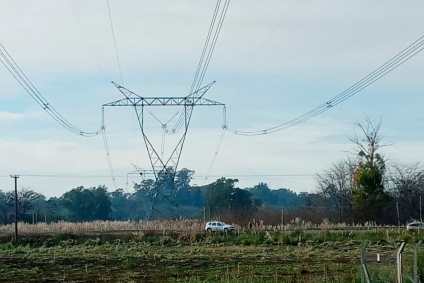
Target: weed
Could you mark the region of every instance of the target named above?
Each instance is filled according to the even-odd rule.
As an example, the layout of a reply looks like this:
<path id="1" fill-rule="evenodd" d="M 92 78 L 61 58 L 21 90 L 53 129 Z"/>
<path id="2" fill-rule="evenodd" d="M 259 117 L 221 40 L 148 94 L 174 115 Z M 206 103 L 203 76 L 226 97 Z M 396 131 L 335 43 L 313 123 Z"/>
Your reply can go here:
<path id="1" fill-rule="evenodd" d="M 7 242 L 9 243 L 0 244 L 0 250 L 3 251 L 8 251 L 13 249 L 14 248 L 12 242 Z"/>
<path id="2" fill-rule="evenodd" d="M 84 244 L 84 245 L 89 246 L 99 246 L 103 244 L 104 244 L 102 240 L 99 238 L 95 238 L 97 239 L 88 239 Z"/>

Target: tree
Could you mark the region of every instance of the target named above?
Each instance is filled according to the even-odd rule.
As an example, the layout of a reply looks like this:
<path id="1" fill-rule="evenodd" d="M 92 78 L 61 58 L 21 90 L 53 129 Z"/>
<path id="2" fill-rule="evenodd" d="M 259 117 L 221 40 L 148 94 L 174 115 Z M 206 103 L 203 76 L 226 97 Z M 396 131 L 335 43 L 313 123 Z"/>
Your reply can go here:
<path id="1" fill-rule="evenodd" d="M 54 197 L 50 197 L 46 202 L 46 210 L 47 214 L 46 217 L 47 222 L 62 220 L 68 219 L 65 215 L 66 211 L 67 211 L 62 204 L 63 204 L 60 198 Z"/>
<path id="2" fill-rule="evenodd" d="M 90 188 L 90 190 L 93 196 L 93 198 L 92 205 L 93 203 L 92 212 L 92 218 L 96 220 L 108 220 L 110 219 L 110 215 L 112 211 L 111 208 L 111 202 L 108 195 L 107 188 L 103 185 L 104 186 L 99 186 L 96 188 Z"/>
<path id="3" fill-rule="evenodd" d="M 5 193 L 1 191 L 0 192 L 0 224 L 4 224 L 3 225 L 8 223 L 8 212 L 7 201 L 7 197 Z"/>
<path id="4" fill-rule="evenodd" d="M 378 123 L 374 123 L 370 118 L 366 118 L 365 123 L 356 123 L 365 138 L 361 139 L 356 136 L 349 139 L 356 145 L 359 150 L 357 154 L 357 164 L 354 170 L 354 187 L 352 191 L 353 203 L 355 222 L 374 221 L 379 221 L 383 217 L 382 213 L 384 208 L 390 199 L 384 188 L 384 179 L 386 170 L 385 159 L 378 151 L 383 147 L 389 145 L 382 143 L 383 136 L 380 134 L 381 124 L 381 119 Z"/>
<path id="5" fill-rule="evenodd" d="M 131 195 L 130 199 L 133 213 L 133 217 L 136 219 L 147 219 L 145 220 L 153 219 L 153 207 L 157 201 L 155 196 L 156 192 L 155 187 L 155 181 L 151 179 L 146 179 L 148 180 L 144 180 L 139 184 L 135 183 L 134 186 L 135 192 Z"/>
<path id="6" fill-rule="evenodd" d="M 400 221 L 403 223 L 407 221 L 418 220 L 422 221 L 421 208 L 424 192 L 424 169 L 418 164 L 415 164 L 406 166 L 396 165 L 391 169 L 389 180 L 389 192 L 394 200 L 394 202 L 398 203 L 400 217 Z M 392 205 L 394 208 L 394 203 Z"/>
<path id="7" fill-rule="evenodd" d="M 263 203 L 256 199 L 252 199 L 252 194 L 247 190 L 239 189 L 234 186 L 236 181 L 238 180 L 222 178 L 207 186 L 206 195 L 206 206 L 210 211 L 213 216 L 223 215 L 226 213 L 232 214 L 232 219 L 240 221 L 245 220 L 252 216 L 252 213 L 256 211 L 258 206 L 259 206 Z"/>
<path id="8" fill-rule="evenodd" d="M 31 208 L 28 212 L 33 215 L 32 216 L 32 223 L 37 223 L 40 221 L 45 221 L 47 216 L 46 217 L 47 211 L 47 205 L 46 198 L 44 195 L 40 194 L 37 193 L 37 194 L 33 199 L 31 203 Z"/>
<path id="9" fill-rule="evenodd" d="M 211 215 L 217 215 L 225 211 L 228 211 L 231 207 L 231 195 L 234 191 L 235 180 L 229 179 L 221 178 L 207 186 L 206 195 L 205 200 L 206 198 L 206 205 L 209 210 Z"/>
<path id="10" fill-rule="evenodd" d="M 252 195 L 266 203 L 272 204 L 273 200 L 274 202 L 274 197 L 270 188 L 267 183 L 260 182 L 259 183 L 251 188 L 246 189 L 253 194 Z"/>
<path id="11" fill-rule="evenodd" d="M 321 174 L 317 174 L 317 188 L 319 193 L 328 200 L 329 207 L 328 208 L 330 216 L 326 216 L 332 221 L 337 221 L 340 223 L 345 222 L 350 215 L 352 203 L 351 195 L 351 191 L 353 187 L 353 176 L 355 165 L 349 160 L 332 164 L 330 168 L 326 170 Z M 337 217 L 332 216 L 337 213 Z"/>
<path id="12" fill-rule="evenodd" d="M 186 191 L 190 189 L 190 183 L 193 178 L 195 171 L 187 169 L 188 168 L 182 168 L 181 170 L 176 173 L 175 178 L 174 186 L 177 191 L 181 190 L 185 190 Z"/>
<path id="13" fill-rule="evenodd" d="M 260 182 L 252 188 L 248 188 L 247 190 L 252 193 L 253 197 L 262 201 L 264 207 L 273 208 L 277 207 L 279 208 L 283 207 L 287 208 L 295 206 L 301 205 L 305 202 L 299 195 L 292 191 L 288 189 L 282 188 L 275 190 L 271 190 L 266 183 Z"/>
<path id="14" fill-rule="evenodd" d="M 32 217 L 28 213 L 32 212 L 32 210 L 39 199 L 44 199 L 46 198 L 42 195 L 26 188 L 22 188 L 24 189 L 18 190 L 18 198 L 17 202 L 18 206 L 17 216 L 19 221 L 30 222 L 32 221 Z M 10 222 L 12 222 L 15 214 L 14 205 L 15 207 L 15 195 L 14 191 L 10 191 L 6 193 L 6 197 L 7 201 L 6 204 L 8 212 L 8 217 Z"/>
<path id="15" fill-rule="evenodd" d="M 129 193 L 125 193 L 123 189 L 117 189 L 109 194 L 109 198 L 111 203 L 111 219 L 116 220 L 128 220 L 130 215 L 130 210 L 132 209 L 130 203 L 130 198 L 131 194 Z"/>
<path id="16" fill-rule="evenodd" d="M 83 221 L 102 220 L 106 220 L 110 219 L 111 207 L 111 203 L 108 197 L 107 190 L 105 186 L 93 187 L 87 190 L 83 186 L 72 189 L 71 191 L 67 192 L 60 198 L 63 205 L 69 212 L 69 220 L 74 221 Z"/>

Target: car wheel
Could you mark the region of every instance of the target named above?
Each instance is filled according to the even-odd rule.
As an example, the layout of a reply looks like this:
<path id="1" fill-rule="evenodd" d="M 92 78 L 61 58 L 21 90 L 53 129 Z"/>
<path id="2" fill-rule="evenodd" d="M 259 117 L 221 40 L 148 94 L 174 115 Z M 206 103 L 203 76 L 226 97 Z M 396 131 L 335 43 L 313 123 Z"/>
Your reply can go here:
<path id="1" fill-rule="evenodd" d="M 213 229 L 209 228 L 207 230 L 209 233 L 213 231 L 211 230 Z"/>
<path id="2" fill-rule="evenodd" d="M 228 233 L 229 231 L 228 227 L 227 229 L 226 227 L 224 230 L 225 233 Z"/>

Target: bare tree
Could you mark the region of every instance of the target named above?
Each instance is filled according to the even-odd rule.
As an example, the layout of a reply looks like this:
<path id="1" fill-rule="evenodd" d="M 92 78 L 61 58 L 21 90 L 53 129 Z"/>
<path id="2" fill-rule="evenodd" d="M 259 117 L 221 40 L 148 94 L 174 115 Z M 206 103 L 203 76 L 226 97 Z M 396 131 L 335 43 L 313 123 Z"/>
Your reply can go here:
<path id="1" fill-rule="evenodd" d="M 332 208 L 337 210 L 338 216 L 338 220 L 340 223 L 346 221 L 346 219 L 350 213 L 351 207 L 351 191 L 353 183 L 353 173 L 354 167 L 350 160 L 343 160 L 336 163 L 322 173 L 317 175 L 317 189 L 325 198 L 329 200 L 330 205 Z"/>
<path id="2" fill-rule="evenodd" d="M 369 168 L 373 169 L 377 166 L 379 166 L 379 169 L 385 169 L 384 164 L 384 156 L 376 152 L 383 147 L 391 145 L 391 143 L 382 143 L 384 136 L 380 133 L 382 122 L 381 118 L 378 122 L 373 121 L 370 117 L 366 117 L 364 122 L 356 122 L 355 125 L 359 127 L 361 131 L 362 138 L 359 138 L 355 132 L 355 136 L 348 139 L 355 144 L 360 151 L 356 153 L 359 158 L 359 163 L 364 163 L 364 161 Z"/>
<path id="3" fill-rule="evenodd" d="M 422 221 L 422 198 L 424 195 L 424 168 L 418 164 L 414 164 L 412 165 L 396 165 L 391 168 L 388 184 L 389 192 L 399 205 L 400 221 L 404 222 L 418 219 Z"/>

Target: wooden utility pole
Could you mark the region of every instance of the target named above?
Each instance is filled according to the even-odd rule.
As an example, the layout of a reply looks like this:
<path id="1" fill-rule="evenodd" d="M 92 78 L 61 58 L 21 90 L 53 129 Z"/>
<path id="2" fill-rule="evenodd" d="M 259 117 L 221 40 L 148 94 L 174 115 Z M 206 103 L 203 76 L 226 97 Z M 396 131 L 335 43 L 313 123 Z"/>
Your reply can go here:
<path id="1" fill-rule="evenodd" d="M 18 211 L 18 200 L 17 183 L 17 179 L 20 177 L 17 175 L 11 175 L 10 177 L 15 179 L 15 189 L 14 202 L 15 216 L 14 220 L 15 224 L 15 232 L 14 239 L 16 243 L 18 239 L 18 219 L 17 215 Z"/>

